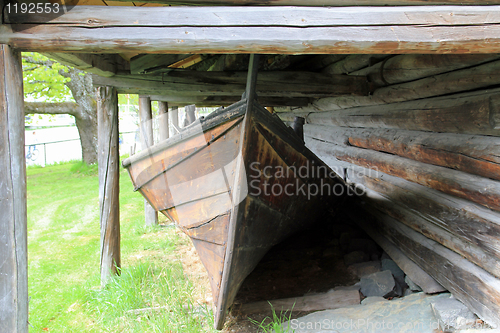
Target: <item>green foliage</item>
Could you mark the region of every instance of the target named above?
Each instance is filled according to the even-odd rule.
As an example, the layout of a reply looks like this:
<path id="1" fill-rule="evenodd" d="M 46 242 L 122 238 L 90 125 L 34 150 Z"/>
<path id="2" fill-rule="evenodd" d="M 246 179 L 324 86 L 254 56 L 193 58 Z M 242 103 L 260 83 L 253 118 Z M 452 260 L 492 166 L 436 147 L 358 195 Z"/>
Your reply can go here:
<path id="1" fill-rule="evenodd" d="M 181 240 L 172 227 L 144 227 L 144 198 L 134 190 L 125 169 L 120 170 L 120 217 L 122 268 L 121 275 L 113 279 L 101 290 L 99 269 L 100 255 L 99 204 L 98 176 L 79 171 L 88 167 L 76 162 L 50 166 L 27 169 L 28 205 L 28 251 L 30 307 L 29 321 L 31 332 L 197 332 L 214 332 L 211 310 L 197 304 L 192 295 L 193 286 L 184 273 L 175 251 Z M 138 313 L 133 311 L 145 307 L 160 308 Z M 95 166 L 91 165 L 87 170 L 91 170 Z"/>
<path id="2" fill-rule="evenodd" d="M 294 305 L 288 314 L 288 310 L 284 313 L 277 314 L 274 308 L 271 303 L 269 303 L 271 307 L 272 311 L 272 318 L 266 317 L 261 323 L 253 319 L 249 318 L 250 322 L 259 327 L 260 331 L 264 333 L 285 333 L 294 332 L 288 327 L 283 327 L 283 323 L 291 320 L 292 313 Z"/>
<path id="3" fill-rule="evenodd" d="M 71 172 L 79 174 L 88 176 L 97 175 L 98 173 L 98 167 L 97 163 L 89 165 L 83 161 L 77 161 L 71 166 L 70 170 Z"/>
<path id="4" fill-rule="evenodd" d="M 46 57 L 38 53 L 30 52 L 24 52 L 22 55 L 23 79 L 25 99 L 31 100 L 51 102 L 60 102 L 72 100 L 71 92 L 65 83 L 70 81 L 70 77 L 65 77 L 60 73 L 67 73 L 69 68 L 56 62 L 52 61 Z"/>

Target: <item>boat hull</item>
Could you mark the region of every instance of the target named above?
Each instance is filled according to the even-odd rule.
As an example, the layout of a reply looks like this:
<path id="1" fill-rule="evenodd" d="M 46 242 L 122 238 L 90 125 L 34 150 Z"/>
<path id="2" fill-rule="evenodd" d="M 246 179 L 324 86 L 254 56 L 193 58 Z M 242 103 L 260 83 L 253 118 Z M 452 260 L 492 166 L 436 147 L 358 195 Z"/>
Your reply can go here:
<path id="1" fill-rule="evenodd" d="M 194 130 L 182 140 L 173 140 L 124 162 L 136 187 L 153 206 L 174 221 L 191 239 L 209 275 L 215 307 L 215 325 L 218 330 L 223 327 L 226 314 L 244 280 L 270 248 L 294 233 L 306 227 L 325 212 L 324 202 L 334 203 L 342 200 L 345 186 L 343 182 L 317 158 L 289 128 L 257 103 L 247 113 L 242 101 L 201 124 L 198 133 Z M 330 193 L 320 193 L 326 190 Z"/>

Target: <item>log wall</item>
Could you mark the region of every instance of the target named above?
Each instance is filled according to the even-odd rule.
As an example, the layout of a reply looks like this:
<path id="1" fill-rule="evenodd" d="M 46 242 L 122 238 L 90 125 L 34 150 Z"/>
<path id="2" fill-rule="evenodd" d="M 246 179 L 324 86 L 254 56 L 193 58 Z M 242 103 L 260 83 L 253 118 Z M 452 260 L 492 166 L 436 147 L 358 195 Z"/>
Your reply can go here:
<path id="1" fill-rule="evenodd" d="M 500 63 L 496 54 L 471 56 L 447 55 L 401 55 L 382 59 L 368 67 L 359 68 L 362 57 L 347 57 L 329 66 L 331 73 L 338 73 L 337 68 L 343 68 L 345 75 L 367 75 L 378 87 L 371 96 L 350 96 L 319 99 L 307 106 L 278 114 L 285 121 L 291 121 L 297 115 L 307 117 L 304 129 L 306 145 L 335 170 L 355 186 L 362 195 L 353 199 L 371 218 L 357 216 L 355 220 L 385 248 L 396 248 L 469 307 L 481 318 L 493 326 L 500 326 L 500 201 L 500 93 L 497 67 Z"/>

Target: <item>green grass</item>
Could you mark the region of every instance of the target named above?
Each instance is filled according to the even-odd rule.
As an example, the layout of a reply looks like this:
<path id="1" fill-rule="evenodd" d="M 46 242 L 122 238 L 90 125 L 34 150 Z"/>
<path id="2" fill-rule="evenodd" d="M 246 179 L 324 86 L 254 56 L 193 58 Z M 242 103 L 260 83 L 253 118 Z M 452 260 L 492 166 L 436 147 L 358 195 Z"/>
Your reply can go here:
<path id="1" fill-rule="evenodd" d="M 213 322 L 211 310 L 197 304 L 192 297 L 193 285 L 186 276 L 175 254 L 176 247 L 182 242 L 172 228 L 145 228 L 143 217 L 143 197 L 132 191 L 132 185 L 125 170 L 120 171 L 120 207 L 122 274 L 112 279 L 105 288 L 100 289 L 99 272 L 99 259 L 100 244 L 98 188 L 97 167 L 75 162 L 44 167 L 32 167 L 27 169 L 28 203 L 28 267 L 30 306 L 29 320 L 32 332 L 212 332 Z M 131 310 L 157 306 L 158 310 L 135 313 Z"/>
<path id="2" fill-rule="evenodd" d="M 272 311 L 272 317 L 266 317 L 263 321 L 259 322 L 251 318 L 247 318 L 250 322 L 259 328 L 259 332 L 266 333 L 290 333 L 295 332 L 291 328 L 283 325 L 285 322 L 289 322 L 292 317 L 293 308 L 295 305 L 295 303 L 290 311 L 280 312 L 280 314 L 277 314 L 274 308 L 271 303 L 269 303 L 271 307 Z"/>

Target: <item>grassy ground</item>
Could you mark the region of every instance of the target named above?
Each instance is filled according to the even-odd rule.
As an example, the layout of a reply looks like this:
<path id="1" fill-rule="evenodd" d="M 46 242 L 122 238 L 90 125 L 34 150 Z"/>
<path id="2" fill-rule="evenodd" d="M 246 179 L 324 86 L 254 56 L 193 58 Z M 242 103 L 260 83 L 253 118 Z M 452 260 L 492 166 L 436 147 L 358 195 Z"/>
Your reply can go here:
<path id="1" fill-rule="evenodd" d="M 205 305 L 199 305 L 193 297 L 194 284 L 186 277 L 176 251 L 177 247 L 186 245 L 173 228 L 157 227 L 148 229 L 143 226 L 143 200 L 140 194 L 133 192 L 130 180 L 125 170 L 120 172 L 120 205 L 122 270 L 121 275 L 109 283 L 105 289 L 100 289 L 99 272 L 99 246 L 98 185 L 97 170 L 95 166 L 87 167 L 76 162 L 52 166 L 28 168 L 28 264 L 30 305 L 30 331 L 38 332 L 212 332 L 212 311 Z M 131 310 L 159 306 L 157 311 L 136 312 Z"/>

